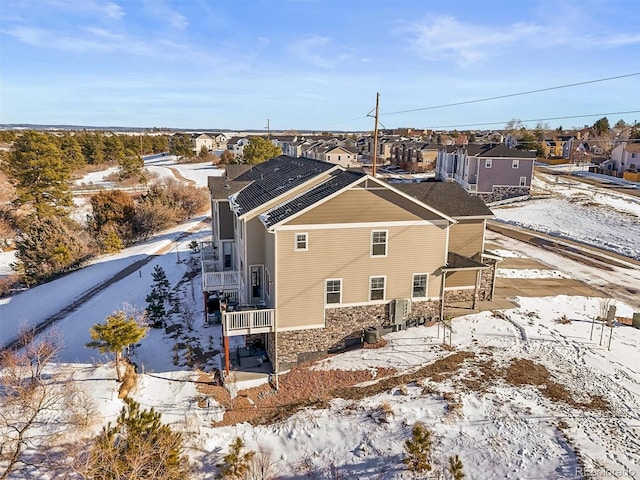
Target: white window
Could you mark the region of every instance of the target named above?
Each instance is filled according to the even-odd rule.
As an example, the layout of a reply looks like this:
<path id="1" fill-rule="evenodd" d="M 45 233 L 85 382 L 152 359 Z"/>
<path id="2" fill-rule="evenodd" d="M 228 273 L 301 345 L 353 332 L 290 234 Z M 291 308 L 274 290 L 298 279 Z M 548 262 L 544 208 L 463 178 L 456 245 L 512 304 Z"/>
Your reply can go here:
<path id="1" fill-rule="evenodd" d="M 515 169 L 519 168 L 519 161 L 518 159 L 514 159 L 513 161 L 512 159 L 512 168 Z"/>
<path id="2" fill-rule="evenodd" d="M 526 186 L 526 177 L 520 177 L 519 182 L 519 186 Z"/>
<path id="3" fill-rule="evenodd" d="M 308 234 L 306 233 L 296 233 L 294 236 L 294 250 L 297 251 L 307 251 L 308 249 Z"/>
<path id="4" fill-rule="evenodd" d="M 385 300 L 385 276 L 377 276 L 375 277 L 370 277 L 370 296 L 369 301 L 379 300 Z"/>
<path id="5" fill-rule="evenodd" d="M 380 256 L 387 257 L 387 233 L 386 229 L 385 231 L 371 231 L 371 256 Z"/>
<path id="6" fill-rule="evenodd" d="M 412 298 L 426 298 L 427 296 L 428 274 L 413 274 L 412 293 Z"/>
<path id="7" fill-rule="evenodd" d="M 492 168 L 492 159 L 485 159 L 485 168 L 490 169 L 488 168 Z"/>
<path id="8" fill-rule="evenodd" d="M 329 279 L 325 281 L 325 304 L 339 304 L 342 302 L 341 295 L 341 279 Z"/>

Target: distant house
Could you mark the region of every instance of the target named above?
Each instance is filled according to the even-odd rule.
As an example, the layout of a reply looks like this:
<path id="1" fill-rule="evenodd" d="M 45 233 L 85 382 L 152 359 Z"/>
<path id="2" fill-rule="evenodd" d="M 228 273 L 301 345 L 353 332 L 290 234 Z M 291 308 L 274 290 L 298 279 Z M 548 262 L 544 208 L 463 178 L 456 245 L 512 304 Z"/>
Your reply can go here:
<path id="1" fill-rule="evenodd" d="M 201 150 L 204 146 L 208 151 L 213 149 L 214 140 L 206 133 L 193 133 L 190 137 L 190 142 L 193 150 L 197 155 Z"/>
<path id="2" fill-rule="evenodd" d="M 244 147 L 249 144 L 249 139 L 246 137 L 232 137 L 227 140 L 227 150 L 233 154 L 235 158 L 241 157 L 243 153 Z"/>
<path id="3" fill-rule="evenodd" d="M 413 140 L 395 143 L 391 150 L 391 163 L 396 165 L 405 170 L 416 173 L 433 172 L 435 169 L 438 152 L 443 146 L 426 142 Z"/>
<path id="4" fill-rule="evenodd" d="M 640 169 L 640 142 L 629 142 L 625 141 L 617 144 L 611 151 L 611 157 L 607 160 L 601 163 L 601 167 L 605 173 L 621 177 L 623 176 L 624 172 L 629 171 L 635 172 Z"/>
<path id="5" fill-rule="evenodd" d="M 359 342 L 366 327 L 398 329 L 433 318 L 443 318 L 447 302 L 466 301 L 473 307 L 478 300 L 490 300 L 495 279 L 495 258 L 484 252 L 485 222 L 493 214 L 478 197 L 469 195 L 456 183 L 431 182 L 392 185 L 362 172 L 348 170 L 339 165 L 307 158 L 293 158 L 282 155 L 257 165 L 227 165 L 225 177 L 209 177 L 209 186 L 212 202 L 212 249 L 203 249 L 203 287 L 206 297 L 229 298 L 229 310 L 222 312 L 223 337 L 228 360 L 229 337 L 238 336 L 249 342 L 261 342 L 276 373 Z"/>
<path id="6" fill-rule="evenodd" d="M 212 150 L 227 150 L 227 136 L 223 133 L 215 132 L 211 132 L 207 134 L 212 138 Z"/>
<path id="7" fill-rule="evenodd" d="M 492 202 L 514 197 L 529 195 L 536 156 L 536 152 L 509 148 L 502 144 L 489 144 L 485 145 L 469 144 L 470 145 L 441 149 L 438 154 L 436 177 L 442 180 L 456 181 L 468 192 L 479 196 L 486 202 Z"/>

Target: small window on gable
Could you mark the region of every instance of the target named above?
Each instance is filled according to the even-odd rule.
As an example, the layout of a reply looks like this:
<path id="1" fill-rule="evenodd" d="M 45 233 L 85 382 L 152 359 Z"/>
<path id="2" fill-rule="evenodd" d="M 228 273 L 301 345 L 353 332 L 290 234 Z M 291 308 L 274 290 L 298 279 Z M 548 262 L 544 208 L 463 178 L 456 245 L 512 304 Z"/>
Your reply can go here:
<path id="1" fill-rule="evenodd" d="M 490 169 L 488 168 L 492 168 L 492 159 L 485 159 L 485 168 Z"/>
<path id="2" fill-rule="evenodd" d="M 518 159 L 514 159 L 513 161 L 512 159 L 512 168 L 515 169 L 519 168 L 519 161 Z"/>
<path id="3" fill-rule="evenodd" d="M 413 277 L 412 294 L 412 298 L 427 298 L 427 288 L 428 274 L 414 274 Z"/>
<path id="4" fill-rule="evenodd" d="M 520 177 L 519 182 L 519 186 L 526 186 L 526 177 Z"/>
<path id="5" fill-rule="evenodd" d="M 308 234 L 306 233 L 296 233 L 294 237 L 294 243 L 295 241 L 294 247 L 295 251 L 307 251 L 308 249 Z"/>
<path id="6" fill-rule="evenodd" d="M 389 233 L 386 230 L 382 231 L 371 231 L 371 256 L 387 256 L 387 233 Z"/>
<path id="7" fill-rule="evenodd" d="M 330 279 L 325 281 L 325 302 L 328 306 L 328 304 L 341 304 L 341 279 Z"/>
<path id="8" fill-rule="evenodd" d="M 385 276 L 378 276 L 376 277 L 370 277 L 370 296 L 369 301 L 379 300 L 384 300 L 385 296 Z"/>

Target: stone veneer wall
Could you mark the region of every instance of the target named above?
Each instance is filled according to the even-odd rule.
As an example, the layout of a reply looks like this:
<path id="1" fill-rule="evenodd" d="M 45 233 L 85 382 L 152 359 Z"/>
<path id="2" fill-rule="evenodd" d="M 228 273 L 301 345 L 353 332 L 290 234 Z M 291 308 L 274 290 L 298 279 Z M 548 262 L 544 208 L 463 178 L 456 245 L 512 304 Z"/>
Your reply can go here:
<path id="1" fill-rule="evenodd" d="M 388 324 L 389 303 L 381 305 L 372 305 L 326 309 L 326 315 L 325 328 L 281 332 L 277 332 L 277 360 L 276 371 L 286 370 L 299 364 L 326 356 L 330 350 L 345 348 L 350 342 L 360 343 L 363 330 L 367 327 L 381 327 Z M 425 317 L 429 318 L 438 314 L 439 310 L 439 302 L 424 301 L 426 302 L 413 302 L 411 317 Z"/>
<path id="2" fill-rule="evenodd" d="M 530 187 L 512 186 L 514 187 L 494 187 L 492 193 L 478 193 L 477 196 L 481 198 L 485 203 L 491 203 L 512 198 L 526 196 L 530 194 Z"/>
<path id="3" fill-rule="evenodd" d="M 480 282 L 478 290 L 478 301 L 488 301 L 492 300 L 492 293 L 494 278 L 494 272 L 497 267 L 497 262 L 492 259 L 485 259 L 483 262 L 491 267 L 481 271 Z M 459 290 L 451 290 L 445 292 L 445 303 L 465 301 L 471 302 L 473 301 L 474 289 Z"/>

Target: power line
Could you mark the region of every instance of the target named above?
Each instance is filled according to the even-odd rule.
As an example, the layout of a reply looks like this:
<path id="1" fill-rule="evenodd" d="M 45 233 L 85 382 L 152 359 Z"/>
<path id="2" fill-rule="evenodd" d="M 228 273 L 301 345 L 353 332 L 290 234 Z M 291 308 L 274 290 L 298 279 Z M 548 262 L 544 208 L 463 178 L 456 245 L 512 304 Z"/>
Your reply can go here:
<path id="1" fill-rule="evenodd" d="M 523 123 L 528 122 L 540 122 L 554 120 L 558 120 L 593 117 L 612 115 L 619 115 L 635 113 L 640 113 L 640 110 L 631 110 L 633 111 L 612 112 L 588 114 L 580 115 L 555 117 L 532 119 L 518 120 Z M 451 125 L 430 126 L 431 129 L 446 128 L 471 127 L 472 126 L 483 126 L 505 124 L 512 120 L 508 120 L 506 121 L 487 122 L 481 123 L 475 123 Z"/>
<path id="2" fill-rule="evenodd" d="M 421 111 L 449 107 L 484 102 L 494 100 L 507 98 L 560 89 L 596 83 L 640 75 L 640 72 L 604 78 L 556 86 L 522 92 L 515 93 L 479 99 L 453 103 L 434 106 L 411 109 L 386 113 L 382 113 L 379 115 L 391 115 Z"/>

